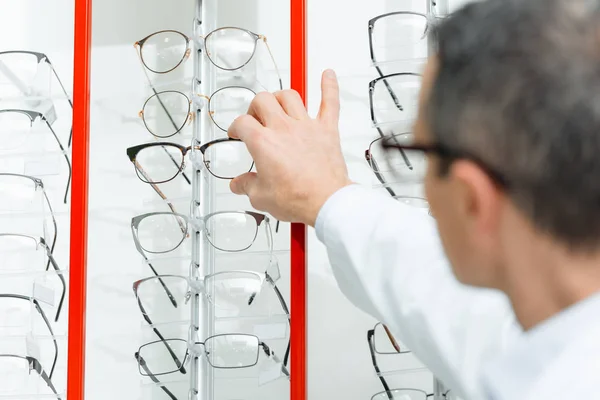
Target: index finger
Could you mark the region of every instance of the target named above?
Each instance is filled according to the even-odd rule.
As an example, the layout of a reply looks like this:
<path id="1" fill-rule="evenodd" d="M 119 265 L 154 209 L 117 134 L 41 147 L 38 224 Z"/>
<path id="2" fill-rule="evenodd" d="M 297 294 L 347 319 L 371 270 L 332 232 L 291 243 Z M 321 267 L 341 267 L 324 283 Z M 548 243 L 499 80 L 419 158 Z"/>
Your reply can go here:
<path id="1" fill-rule="evenodd" d="M 228 136 L 233 139 L 237 139 L 243 141 L 246 145 L 251 154 L 257 142 L 256 138 L 261 135 L 262 132 L 265 128 L 252 116 L 247 113 L 236 118 L 230 126 L 227 132 Z"/>

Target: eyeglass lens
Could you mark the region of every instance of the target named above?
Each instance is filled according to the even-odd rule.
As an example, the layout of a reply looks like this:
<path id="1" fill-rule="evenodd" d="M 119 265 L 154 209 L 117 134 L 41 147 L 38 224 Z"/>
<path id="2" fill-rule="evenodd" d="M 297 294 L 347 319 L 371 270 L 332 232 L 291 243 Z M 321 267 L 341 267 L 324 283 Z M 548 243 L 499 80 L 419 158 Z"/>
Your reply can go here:
<path id="1" fill-rule="evenodd" d="M 189 319 L 190 312 L 186 300 L 186 296 L 189 291 L 188 281 L 184 277 L 178 276 L 167 276 L 154 277 L 141 281 L 137 289 L 137 296 L 143 308 L 146 315 L 152 320 L 153 324 L 159 324 L 177 321 L 185 321 Z M 167 295 L 164 288 L 166 286 L 172 296 L 172 298 Z"/>
<path id="2" fill-rule="evenodd" d="M 2 68 L 0 71 L 0 91 L 4 98 L 13 98 L 26 95 L 31 95 L 34 88 L 41 88 L 40 84 L 44 82 L 45 72 L 50 72 L 45 68 L 41 68 L 37 58 L 34 54 L 15 52 L 0 54 L 0 61 Z M 29 86 L 25 86 L 26 93 L 23 93 L 23 87 L 15 85 L 15 81 Z M 4 71 L 10 71 L 10 75 L 2 72 Z"/>
<path id="3" fill-rule="evenodd" d="M 141 281 L 137 289 L 137 296 L 146 314 L 154 324 L 159 324 L 187 320 L 189 316 L 187 297 L 191 291 L 187 278 L 180 276 L 161 275 L 160 277 L 154 277 Z M 241 315 L 248 307 L 250 302 L 260 293 L 262 286 L 262 281 L 259 275 L 250 272 L 240 271 L 231 271 L 208 276 L 204 279 L 204 292 L 208 299 L 219 312 L 226 312 L 225 314 L 219 313 L 221 317 L 233 317 Z M 169 288 L 172 298 L 166 295 L 164 286 Z"/>
<path id="4" fill-rule="evenodd" d="M 256 46 L 256 37 L 252 35 L 247 31 L 237 28 L 222 28 L 214 31 L 207 36 L 205 40 L 205 50 L 208 57 L 217 67 L 227 70 L 233 70 L 241 68 L 249 62 L 254 54 Z"/>
<path id="5" fill-rule="evenodd" d="M 425 155 L 422 151 L 410 150 L 385 149 L 382 145 L 384 140 L 400 145 L 410 145 L 414 143 L 413 133 L 404 133 L 402 134 L 397 134 L 385 139 L 381 138 L 373 142 L 370 147 L 371 159 L 372 157 L 371 166 L 377 169 L 387 183 L 395 183 L 400 182 L 413 183 L 422 181 L 425 175 L 427 166 L 427 160 Z"/>
<path id="6" fill-rule="evenodd" d="M 248 308 L 249 304 L 261 290 L 262 282 L 258 275 L 252 273 L 241 271 L 233 271 L 229 272 L 208 276 L 205 280 L 205 288 L 206 294 L 210 301 L 220 310 L 234 312 L 234 316 L 240 314 Z"/>
<path id="7" fill-rule="evenodd" d="M 207 359 L 210 365 L 216 368 L 240 368 L 253 366 L 257 363 L 259 354 L 259 342 L 257 337 L 249 335 L 226 334 L 228 335 L 222 335 L 214 336 L 206 340 L 204 346 Z"/>
<path id="8" fill-rule="evenodd" d="M 144 250 L 150 253 L 166 253 L 174 250 L 182 243 L 188 231 L 182 231 L 181 226 L 186 226 L 187 222 L 182 216 L 170 213 L 157 213 L 144 217 L 139 223 L 137 231 L 137 238 L 140 245 Z"/>
<path id="9" fill-rule="evenodd" d="M 226 141 L 217 143 L 208 147 L 203 155 L 204 161 L 206 166 L 213 175 L 222 179 L 232 179 L 242 174 L 250 171 L 253 165 L 253 160 L 244 143 L 239 141 Z"/>
<path id="10" fill-rule="evenodd" d="M 421 78 L 419 75 L 405 74 L 393 75 L 377 80 L 373 88 L 371 109 L 373 110 L 373 123 L 380 127 L 384 134 L 394 133 L 398 133 L 398 127 L 396 123 L 403 121 L 408 121 L 411 125 L 417 115 L 419 92 L 421 84 Z M 400 129 L 406 129 L 405 123 Z"/>
<path id="11" fill-rule="evenodd" d="M 159 138 L 167 138 L 173 136 L 183 128 L 188 120 L 190 109 L 190 105 L 188 97 L 181 92 L 173 91 L 164 91 L 151 96 L 144 105 L 142 114 L 144 123 L 149 132 L 153 135 Z"/>
<path id="12" fill-rule="evenodd" d="M 211 96 L 209 112 L 212 119 L 219 129 L 226 131 L 237 117 L 247 112 L 251 102 L 255 95 L 253 91 L 244 87 L 226 87 L 216 92 Z"/>
<path id="13" fill-rule="evenodd" d="M 142 346 L 139 351 L 139 357 L 143 360 L 149 371 L 154 375 L 162 375 L 176 372 L 180 370 L 181 365 L 178 365 L 177 361 L 183 362 L 188 353 L 186 340 L 176 339 L 167 339 L 154 342 Z M 148 376 L 146 370 L 139 366 L 140 373 L 144 376 Z"/>
<path id="14" fill-rule="evenodd" d="M 376 20 L 372 29 L 372 44 L 375 61 L 382 67 L 385 74 L 397 72 L 397 68 L 389 65 L 389 71 L 382 64 L 400 60 L 426 58 L 427 56 L 427 41 L 426 35 L 428 23 L 427 17 L 419 14 L 403 13 L 397 13 L 380 18 Z"/>
<path id="15" fill-rule="evenodd" d="M 141 180 L 151 183 L 163 183 L 171 180 L 179 174 L 184 164 L 184 156 L 182 152 L 178 147 L 163 145 L 161 146 L 152 146 L 146 147 L 139 151 L 136 157 L 136 160 L 143 170 L 143 172 L 137 168 L 138 176 Z"/>
<path id="16" fill-rule="evenodd" d="M 141 47 L 140 52 L 144 65 L 150 70 L 157 73 L 165 73 L 175 68 L 182 62 L 186 55 L 188 43 L 187 38 L 181 33 L 173 31 L 162 31 L 154 34 L 147 38 Z"/>

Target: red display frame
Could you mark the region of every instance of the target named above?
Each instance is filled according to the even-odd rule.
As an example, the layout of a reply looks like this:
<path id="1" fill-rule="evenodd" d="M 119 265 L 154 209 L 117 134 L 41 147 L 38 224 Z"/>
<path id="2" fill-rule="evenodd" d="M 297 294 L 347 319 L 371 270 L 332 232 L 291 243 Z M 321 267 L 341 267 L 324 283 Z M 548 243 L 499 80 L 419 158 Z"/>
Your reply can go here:
<path id="1" fill-rule="evenodd" d="M 67 386 L 66 397 L 70 400 L 83 400 L 85 395 L 85 360 L 88 217 L 89 142 L 90 138 L 90 95 L 92 0 L 75 0 L 74 42 L 73 121 L 72 166 L 72 185 L 70 223 L 69 321 L 68 329 Z M 306 394 L 307 304 L 306 241 L 307 227 L 302 224 L 291 224 L 291 313 L 293 320 L 291 327 L 291 364 L 292 376 L 290 386 L 290 400 L 306 400 Z M 290 0 L 291 46 L 291 87 L 297 91 L 306 104 L 307 87 L 306 82 L 307 71 L 306 56 L 306 0 Z"/>

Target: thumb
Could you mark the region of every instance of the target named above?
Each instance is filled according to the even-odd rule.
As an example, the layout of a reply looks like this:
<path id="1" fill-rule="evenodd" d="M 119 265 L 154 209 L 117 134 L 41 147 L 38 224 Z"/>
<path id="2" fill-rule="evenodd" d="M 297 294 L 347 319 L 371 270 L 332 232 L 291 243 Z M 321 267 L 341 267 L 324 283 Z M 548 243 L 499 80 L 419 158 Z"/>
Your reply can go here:
<path id="1" fill-rule="evenodd" d="M 339 119 L 340 104 L 339 95 L 339 87 L 336 75 L 334 71 L 328 68 L 322 75 L 321 87 L 322 97 L 318 115 L 318 119 L 326 123 L 337 127 Z"/>
<path id="2" fill-rule="evenodd" d="M 257 183 L 258 175 L 254 172 L 250 172 L 240 175 L 233 179 L 230 183 L 230 187 L 231 191 L 235 194 L 242 195 L 247 195 L 249 196 L 252 189 Z"/>

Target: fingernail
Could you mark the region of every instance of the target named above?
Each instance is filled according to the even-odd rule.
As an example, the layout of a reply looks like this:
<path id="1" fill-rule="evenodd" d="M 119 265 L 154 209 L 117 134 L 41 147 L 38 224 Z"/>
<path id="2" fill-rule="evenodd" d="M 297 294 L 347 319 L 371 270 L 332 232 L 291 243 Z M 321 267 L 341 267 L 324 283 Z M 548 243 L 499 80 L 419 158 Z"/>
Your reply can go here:
<path id="1" fill-rule="evenodd" d="M 331 69 L 328 69 L 324 71 L 324 77 L 328 79 L 335 79 L 336 77 L 336 76 L 335 72 Z"/>

